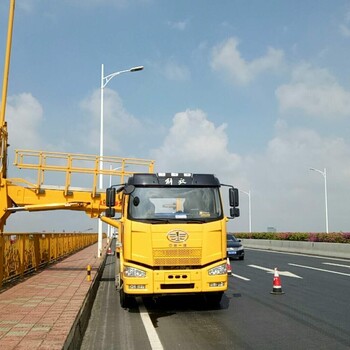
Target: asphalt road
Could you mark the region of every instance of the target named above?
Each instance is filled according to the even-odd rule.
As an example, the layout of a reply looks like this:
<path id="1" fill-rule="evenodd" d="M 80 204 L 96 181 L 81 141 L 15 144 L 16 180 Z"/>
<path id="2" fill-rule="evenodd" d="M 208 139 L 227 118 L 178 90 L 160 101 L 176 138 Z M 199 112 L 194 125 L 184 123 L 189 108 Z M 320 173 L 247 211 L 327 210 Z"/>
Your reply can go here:
<path id="1" fill-rule="evenodd" d="M 137 298 L 133 307 L 129 309 L 122 309 L 119 305 L 119 296 L 114 287 L 114 256 L 108 256 L 105 268 L 81 349 L 141 349 L 179 349 L 183 350 L 206 349 L 291 349 L 295 350 L 300 349 L 350 349 L 350 260 L 325 258 L 247 249 L 245 261 L 232 261 L 233 276 L 229 278 L 229 287 L 223 298 L 219 308 L 209 308 L 201 298 L 192 296 L 165 297 L 156 300 Z M 277 266 L 284 294 L 280 295 L 271 295 L 273 280 L 273 270 Z"/>

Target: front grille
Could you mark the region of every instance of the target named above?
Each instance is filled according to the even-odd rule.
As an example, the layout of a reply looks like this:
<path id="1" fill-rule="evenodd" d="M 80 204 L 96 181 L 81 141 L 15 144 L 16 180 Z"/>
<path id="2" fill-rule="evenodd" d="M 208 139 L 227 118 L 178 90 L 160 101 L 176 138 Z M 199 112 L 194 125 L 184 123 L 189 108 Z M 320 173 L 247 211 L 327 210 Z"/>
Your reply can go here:
<path id="1" fill-rule="evenodd" d="M 190 283 L 186 284 L 161 284 L 161 289 L 193 289 L 194 287 L 194 283 Z"/>
<path id="2" fill-rule="evenodd" d="M 169 248 L 165 249 L 153 249 L 154 263 L 155 266 L 178 266 L 197 265 L 201 265 L 201 248 Z"/>

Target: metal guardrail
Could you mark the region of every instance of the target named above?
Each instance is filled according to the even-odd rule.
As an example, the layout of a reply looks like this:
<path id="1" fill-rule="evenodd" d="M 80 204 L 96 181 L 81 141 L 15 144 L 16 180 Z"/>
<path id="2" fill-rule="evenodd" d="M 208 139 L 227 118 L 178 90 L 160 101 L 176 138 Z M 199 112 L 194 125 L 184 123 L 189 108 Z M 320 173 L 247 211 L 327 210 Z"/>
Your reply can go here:
<path id="1" fill-rule="evenodd" d="M 317 242 L 294 241 L 286 240 L 276 240 L 254 239 L 241 239 L 243 245 L 247 248 L 259 249 L 276 251 L 294 253 L 298 253 L 315 255 L 331 257 L 340 258 L 350 259 L 350 243 L 339 243 Z"/>
<path id="2" fill-rule="evenodd" d="M 0 236 L 0 287 L 5 284 L 11 281 L 22 277 L 47 265 L 86 247 L 97 242 L 97 233 L 92 234 L 82 233 L 5 233 Z"/>

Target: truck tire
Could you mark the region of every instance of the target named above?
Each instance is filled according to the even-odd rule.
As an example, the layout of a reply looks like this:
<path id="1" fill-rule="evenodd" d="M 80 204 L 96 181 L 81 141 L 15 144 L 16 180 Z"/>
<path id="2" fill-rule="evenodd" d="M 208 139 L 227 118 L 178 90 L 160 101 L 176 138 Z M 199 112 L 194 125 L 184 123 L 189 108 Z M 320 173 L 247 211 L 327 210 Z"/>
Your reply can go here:
<path id="1" fill-rule="evenodd" d="M 124 292 L 123 287 L 121 287 L 119 291 L 120 297 L 120 304 L 122 308 L 126 308 L 130 307 L 130 303 L 131 297 L 130 295 Z"/>

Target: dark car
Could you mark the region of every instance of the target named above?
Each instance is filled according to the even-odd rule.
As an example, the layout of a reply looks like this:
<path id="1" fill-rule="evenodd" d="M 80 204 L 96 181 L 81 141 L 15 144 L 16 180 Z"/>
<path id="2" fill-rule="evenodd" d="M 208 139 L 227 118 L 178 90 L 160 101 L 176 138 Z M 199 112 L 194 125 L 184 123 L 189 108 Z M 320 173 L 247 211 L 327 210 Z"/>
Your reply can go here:
<path id="1" fill-rule="evenodd" d="M 242 244 L 241 245 L 241 240 L 236 238 L 235 236 L 231 234 L 227 234 L 227 257 L 230 259 L 238 259 L 243 260 L 244 258 L 244 248 Z"/>

